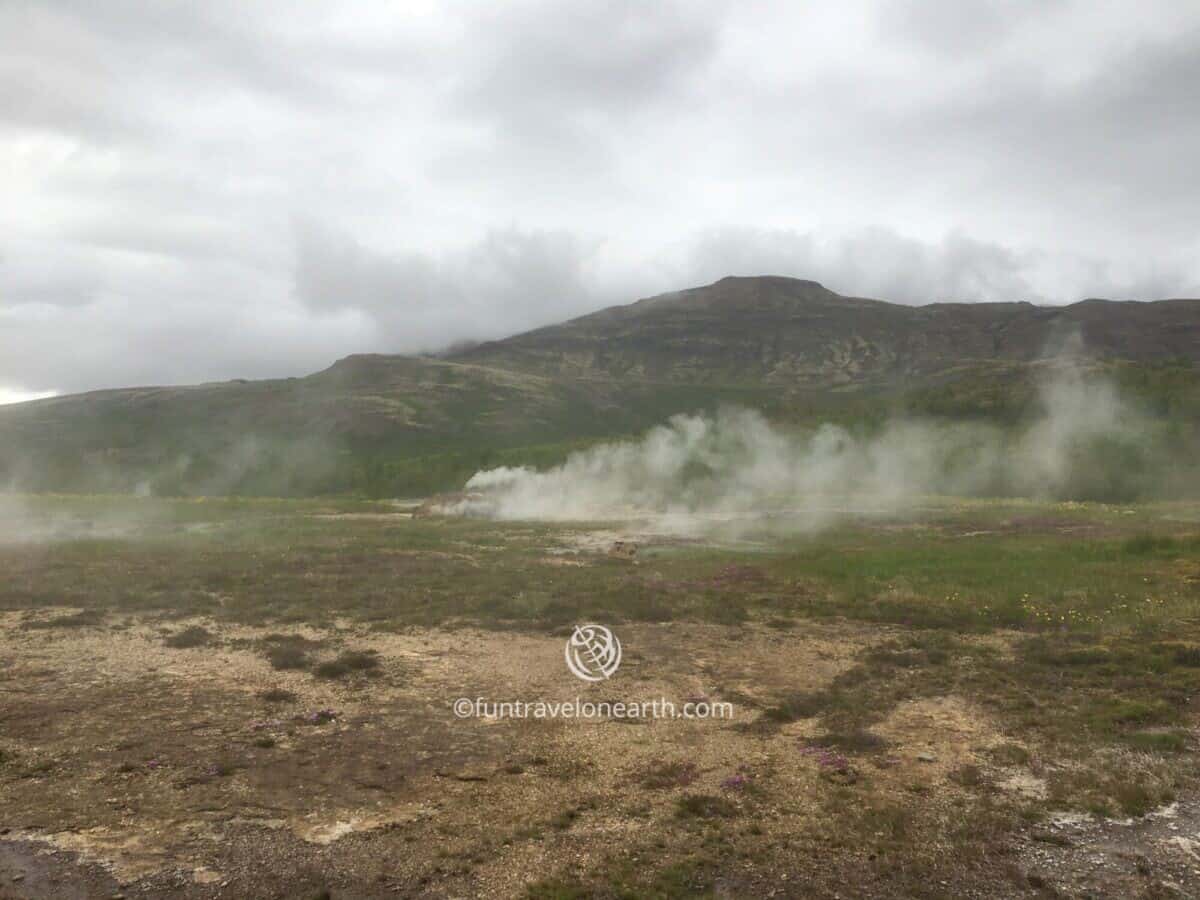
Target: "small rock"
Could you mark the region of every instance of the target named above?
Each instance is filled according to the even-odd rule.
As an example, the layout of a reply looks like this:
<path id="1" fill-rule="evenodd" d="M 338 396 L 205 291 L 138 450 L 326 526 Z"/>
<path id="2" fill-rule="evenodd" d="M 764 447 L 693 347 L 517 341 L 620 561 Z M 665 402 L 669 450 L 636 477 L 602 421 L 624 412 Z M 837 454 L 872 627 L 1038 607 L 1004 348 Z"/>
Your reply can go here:
<path id="1" fill-rule="evenodd" d="M 435 770 L 435 776 L 443 778 L 448 778 L 462 782 L 484 782 L 488 781 L 488 774 L 481 771 L 466 770 L 457 772 L 444 770 Z"/>
<path id="2" fill-rule="evenodd" d="M 610 556 L 632 560 L 636 557 L 638 550 L 638 546 L 636 543 L 624 541 L 616 541 L 610 548 L 608 552 Z"/>
<path id="3" fill-rule="evenodd" d="M 212 884 L 221 881 L 223 877 L 219 872 L 216 872 L 205 867 L 197 867 L 192 874 L 192 879 L 195 884 Z"/>
<path id="4" fill-rule="evenodd" d="M 937 758 L 934 754 L 927 752 L 917 753 L 916 757 L 917 761 L 924 763 L 930 763 L 935 762 Z"/>

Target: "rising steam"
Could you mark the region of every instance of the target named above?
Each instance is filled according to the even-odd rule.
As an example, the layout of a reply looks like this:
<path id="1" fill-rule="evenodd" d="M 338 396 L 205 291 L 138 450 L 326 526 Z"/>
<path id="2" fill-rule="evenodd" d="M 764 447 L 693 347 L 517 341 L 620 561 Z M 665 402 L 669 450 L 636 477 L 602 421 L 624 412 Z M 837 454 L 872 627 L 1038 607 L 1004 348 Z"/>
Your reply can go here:
<path id="1" fill-rule="evenodd" d="M 1040 416 L 1016 433 L 987 425 L 898 418 L 866 434 L 828 423 L 804 432 L 774 425 L 754 410 L 726 408 L 713 415 L 678 415 L 637 440 L 606 444 L 572 454 L 561 466 L 544 471 L 506 467 L 477 472 L 466 484 L 467 495 L 445 511 L 501 519 L 572 520 L 663 517 L 685 531 L 708 520 L 783 513 L 799 528 L 818 528 L 847 513 L 898 513 L 922 495 L 1016 495 L 1054 497 L 1093 492 L 1109 471 L 1099 458 L 1108 450 L 1137 442 L 1141 419 L 1107 381 L 1086 377 L 1080 370 L 1066 366 L 1040 388 Z"/>

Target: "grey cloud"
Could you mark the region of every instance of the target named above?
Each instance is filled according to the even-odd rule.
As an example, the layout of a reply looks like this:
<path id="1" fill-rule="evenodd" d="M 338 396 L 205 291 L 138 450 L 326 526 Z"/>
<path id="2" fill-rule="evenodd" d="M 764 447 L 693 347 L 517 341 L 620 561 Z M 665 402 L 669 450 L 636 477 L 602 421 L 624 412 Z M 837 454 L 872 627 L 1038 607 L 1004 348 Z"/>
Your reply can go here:
<path id="1" fill-rule="evenodd" d="M 1196 225 L 1200 147 L 1200 14 L 1191 0 L 1150 0 L 1134 5 L 1000 0 L 978 4 L 869 0 L 803 4 L 717 0 L 655 4 L 520 0 L 503 4 L 152 3 L 145 0 L 0 1 L 0 349 L 0 389 L 59 389 L 313 371 L 346 352 L 429 350 L 459 339 L 491 337 L 735 273 L 769 272 L 817 279 L 836 290 L 904 301 L 1022 299 L 1065 302 L 1093 294 L 1142 298 L 1200 293 L 1200 230 Z"/>
<path id="2" fill-rule="evenodd" d="M 394 352 L 433 351 L 457 340 L 496 338 L 590 309 L 597 301 L 585 282 L 586 246 L 569 233 L 492 230 L 471 246 L 454 249 L 436 257 L 414 252 L 390 254 L 369 250 L 350 238 L 307 221 L 297 224 L 296 295 L 312 310 L 354 310 L 375 320 Z"/>
<path id="3" fill-rule="evenodd" d="M 21 240 L 12 240 L 0 247 L 0 310 L 20 304 L 64 306 L 79 306 L 95 299 L 106 278 L 104 265 L 92 255 L 77 248 L 64 248 L 56 242 Z"/>
<path id="4" fill-rule="evenodd" d="M 86 133 L 96 139 L 108 139 L 133 127 L 137 115 L 128 106 L 121 104 L 113 82 L 115 61 L 111 59 L 102 40 L 93 31 L 52 8 L 30 3 L 15 2 L 0 6 L 0 36 L 0 48 L 0 122 L 6 130 L 27 126 L 52 129 L 68 133 Z"/>
<path id="5" fill-rule="evenodd" d="M 1032 18 L 1041 18 L 1066 6 L 1066 0 L 985 0 L 973 3 L 931 3 L 926 0 L 893 0 L 882 4 L 877 24 L 881 38 L 900 36 L 908 39 L 922 49 L 956 57 L 975 54 L 1004 42 L 1020 31 L 1021 27 Z"/>
<path id="6" fill-rule="evenodd" d="M 480 62 L 463 81 L 461 99 L 470 110 L 520 130 L 527 127 L 537 131 L 563 121 L 586 122 L 590 116 L 626 116 L 642 108 L 659 105 L 706 65 L 717 46 L 717 20 L 696 15 L 704 6 L 669 2 L 651 5 L 625 0 L 616 3 L 591 0 L 567 5 L 543 2 L 523 3 L 502 12 L 498 8 L 474 23 L 472 38 L 482 51 Z M 596 127 L 612 124 L 596 120 Z"/>
<path id="7" fill-rule="evenodd" d="M 834 238 L 785 230 L 719 229 L 700 236 L 689 251 L 687 268 L 701 281 L 712 281 L 724 274 L 780 274 L 814 279 L 837 291 L 913 304 L 947 301 L 1040 300 L 1024 274 L 1033 261 L 1008 248 L 975 240 L 958 232 L 937 243 L 924 243 L 879 226 Z"/>
<path id="8" fill-rule="evenodd" d="M 571 190 L 571 180 L 603 177 L 622 162 L 623 145 L 644 126 L 646 118 L 669 118 L 717 51 L 719 22 L 712 4 L 609 2 L 594 0 L 565 4 L 539 0 L 491 10 L 469 25 L 464 43 L 474 48 L 449 96 L 450 109 L 478 125 L 472 140 L 458 145 L 431 166 L 434 176 L 456 178 L 481 170 L 512 178 L 529 178 L 525 190 Z"/>
<path id="9" fill-rule="evenodd" d="M 706 283 L 728 274 L 779 274 L 816 280 L 841 293 L 880 298 L 900 303 L 1025 301 L 1058 304 L 1093 297 L 1146 300 L 1183 296 L 1200 296 L 1200 270 L 1189 260 L 1159 261 L 1153 264 L 1118 267 L 1107 261 L 1071 254 L 1016 249 L 954 231 L 939 241 L 923 242 L 878 225 L 839 235 L 745 228 L 714 229 L 695 237 L 680 256 L 664 265 L 671 278 L 688 283 Z"/>
<path id="10" fill-rule="evenodd" d="M 240 302 L 237 295 L 223 297 L 217 291 L 207 303 L 157 304 L 114 297 L 77 308 L 46 307 L 0 310 L 0 385 L 7 390 L 56 390 L 64 393 L 104 387 L 189 383 L 242 377 L 253 378 L 285 377 L 317 370 L 335 358 L 357 351 L 384 351 L 374 328 L 353 314 L 313 315 L 281 301 L 272 305 L 269 311 Z"/>
<path id="11" fill-rule="evenodd" d="M 331 359 L 353 352 L 432 352 L 459 340 L 495 338 L 684 285 L 707 283 L 727 275 L 772 273 L 817 279 L 838 292 L 910 303 L 985 300 L 1071 300 L 1090 295 L 1137 299 L 1200 294 L 1200 279 L 1182 264 L 1118 271 L 1102 260 L 1019 251 L 956 234 L 928 244 L 878 226 L 839 236 L 746 228 L 713 229 L 692 235 L 668 252 L 654 250 L 634 259 L 601 265 L 604 247 L 569 233 L 495 230 L 470 243 L 435 253 L 372 250 L 344 233 L 300 219 L 294 226 L 294 259 L 285 281 L 214 259 L 173 263 L 166 258 L 140 277 L 143 293 L 128 296 L 109 284 L 78 305 L 0 304 L 0 385 L 8 389 L 84 390 L 91 387 L 303 374 L 324 367 Z M 1061 295 L 1064 283 L 1091 288 L 1078 295 Z M 0 261 L 0 293 L 13 289 L 4 282 Z"/>
<path id="12" fill-rule="evenodd" d="M 1072 84 L 1015 83 L 1004 93 L 974 98 L 962 97 L 942 108 L 934 108 L 914 123 L 927 127 L 949 146 L 964 147 L 967 141 L 988 142 L 997 151 L 984 157 L 999 174 L 1031 183 L 1058 200 L 1129 212 L 1158 229 L 1195 231 L 1194 225 L 1179 220 L 1167 208 L 1191 204 L 1200 188 L 1200 174 L 1187 162 L 1200 153 L 1200 124 L 1195 113 L 1200 104 L 1200 30 L 1159 42 L 1139 45 L 1113 60 L 1094 76 Z"/>
<path id="13" fill-rule="evenodd" d="M 907 51 L 912 37 L 900 28 L 880 28 L 879 56 L 839 60 L 762 93 L 759 104 L 729 111 L 736 156 L 746 162 L 743 183 L 817 206 L 823 217 L 840 214 L 839 202 L 857 210 L 874 203 L 877 216 L 899 231 L 962 230 L 1008 244 L 1083 251 L 1096 255 L 1161 254 L 1167 241 L 1178 252 L 1180 240 L 1195 242 L 1199 232 L 1184 211 L 1200 191 L 1196 170 L 1186 162 L 1200 152 L 1200 122 L 1195 115 L 1200 16 L 1195 5 L 1158 1 L 1136 18 L 1117 8 L 1054 3 L 997 24 L 979 52 L 951 58 Z M 920 4 L 922 22 L 954 22 L 949 4 Z"/>

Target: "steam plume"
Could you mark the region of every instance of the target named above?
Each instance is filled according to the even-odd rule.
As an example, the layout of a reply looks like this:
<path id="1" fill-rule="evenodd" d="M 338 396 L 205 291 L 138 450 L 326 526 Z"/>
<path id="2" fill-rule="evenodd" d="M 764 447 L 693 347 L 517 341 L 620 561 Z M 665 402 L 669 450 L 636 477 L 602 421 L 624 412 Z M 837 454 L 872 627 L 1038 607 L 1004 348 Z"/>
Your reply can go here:
<path id="1" fill-rule="evenodd" d="M 541 472 L 523 467 L 479 471 L 467 482 L 468 497 L 447 511 L 504 519 L 576 520 L 663 517 L 675 529 L 690 530 L 707 520 L 745 517 L 767 512 L 784 513 L 797 529 L 818 529 L 847 512 L 885 514 L 902 510 L 923 495 L 1019 494 L 1047 498 L 1092 490 L 1080 487 L 1084 468 L 1092 483 L 1106 474 L 1096 463 L 1097 443 L 1136 441 L 1141 419 L 1106 380 L 1087 377 L 1078 367 L 1062 367 L 1040 388 L 1040 415 L 1016 433 L 992 426 L 900 417 L 867 434 L 829 423 L 803 431 L 774 425 L 755 411 L 729 407 L 711 415 L 677 415 L 637 440 L 609 443 L 574 453 L 560 466 Z"/>

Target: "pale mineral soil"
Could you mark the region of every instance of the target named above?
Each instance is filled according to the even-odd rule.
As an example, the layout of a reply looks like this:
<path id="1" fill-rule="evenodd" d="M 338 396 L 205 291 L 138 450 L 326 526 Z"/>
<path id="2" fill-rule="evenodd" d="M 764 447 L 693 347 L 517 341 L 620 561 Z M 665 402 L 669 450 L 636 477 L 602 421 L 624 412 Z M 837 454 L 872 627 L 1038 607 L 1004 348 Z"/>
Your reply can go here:
<path id="1" fill-rule="evenodd" d="M 930 628 L 766 604 L 783 593 L 781 574 L 757 558 L 675 561 L 694 541 L 571 524 L 548 534 L 514 525 L 428 536 L 414 520 L 366 511 L 300 510 L 298 516 L 321 523 L 320 539 L 289 528 L 252 550 L 257 557 L 277 551 L 328 608 L 306 620 L 274 614 L 257 623 L 238 606 L 239 582 L 221 583 L 204 612 L 148 603 L 164 573 L 144 549 L 107 544 L 102 558 L 27 542 L 8 549 L 0 627 L 0 898 L 183 897 L 891 897 L 1200 896 L 1200 806 L 1192 779 L 1196 703 L 1183 698 L 1169 723 L 1134 709 L 1077 745 L 1050 720 L 1145 700 L 1146 685 L 1106 669 L 1082 677 L 1079 659 L 1056 686 L 1035 665 L 1047 651 L 1024 626 Z M 745 619 L 612 612 L 625 657 L 611 681 L 588 685 L 569 674 L 562 657 L 569 620 L 458 618 L 427 625 L 355 615 L 358 574 L 326 571 L 303 546 L 368 547 L 367 530 L 388 527 L 388 539 L 355 563 L 376 588 L 384 571 L 403 590 L 435 591 L 441 571 L 491 585 L 518 568 L 529 577 L 519 596 L 552 578 L 610 580 L 707 611 L 710 595 L 759 597 Z M 731 719 L 616 720 L 457 718 L 452 703 L 463 697 L 493 701 L 721 701 L 733 704 Z M 1040 523 L 968 512 L 915 529 L 939 540 L 988 540 L 974 532 L 1055 534 L 1088 524 L 1120 534 L 1120 515 L 1048 513 Z M 83 580 L 90 571 L 113 597 L 98 609 L 42 590 Z M 1124 632 L 1060 640 L 1080 653 L 1125 654 Z M 1191 606 L 1184 603 L 1173 635 L 1142 638 L 1185 660 Z M 349 650 L 372 658 L 372 665 L 320 678 L 320 665 Z M 1195 572 L 1186 553 L 1155 564 L 1185 587 Z M 297 668 L 276 668 L 270 649 L 300 648 Z M 891 583 L 879 602 L 905 602 L 913 584 Z M 190 532 L 178 540 L 204 540 L 201 566 L 222 546 Z M 639 552 L 612 554 L 612 544 L 635 536 Z M 1180 690 L 1192 684 L 1187 666 L 1171 668 Z M 879 540 L 910 532 L 891 522 Z M 790 585 L 807 599 L 818 587 Z"/>
<path id="2" fill-rule="evenodd" d="M 40 851 L 68 851 L 97 866 L 97 883 L 132 895 L 229 896 L 326 888 L 355 896 L 409 891 L 457 895 L 519 895 L 532 877 L 574 867 L 585 871 L 645 843 L 656 819 L 671 821 L 677 790 L 643 788 L 639 781 L 662 761 L 681 761 L 696 769 L 692 789 L 721 793 L 720 782 L 747 767 L 795 806 L 772 815 L 753 803 L 760 824 L 786 831 L 789 818 L 806 816 L 815 767 L 797 755 L 791 729 L 761 735 L 745 730 L 758 712 L 735 704 L 732 721 L 589 722 L 455 718 L 450 705 L 459 697 L 505 700 L 670 699 L 681 707 L 689 698 L 731 692 L 765 699 L 784 685 L 821 688 L 877 636 L 862 628 L 816 625 L 795 636 L 760 629 L 733 637 L 714 625 L 642 625 L 622 629 L 625 657 L 618 680 L 600 686 L 579 682 L 563 666 L 563 638 L 465 630 L 380 635 L 352 626 L 330 632 L 298 627 L 287 632 L 379 653 L 377 674 L 347 683 L 274 670 L 250 644 L 269 630 L 204 624 L 224 643 L 218 648 L 168 649 L 154 626 L 105 623 L 67 631 L 21 628 L 22 614 L 4 615 L 3 745 L 23 769 L 3 781 L 4 842 L 20 842 L 22 859 Z M 272 687 L 293 695 L 279 702 L 261 699 Z M 320 709 L 333 711 L 330 721 L 309 722 Z"/>

